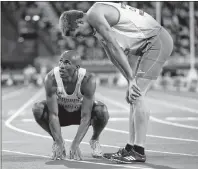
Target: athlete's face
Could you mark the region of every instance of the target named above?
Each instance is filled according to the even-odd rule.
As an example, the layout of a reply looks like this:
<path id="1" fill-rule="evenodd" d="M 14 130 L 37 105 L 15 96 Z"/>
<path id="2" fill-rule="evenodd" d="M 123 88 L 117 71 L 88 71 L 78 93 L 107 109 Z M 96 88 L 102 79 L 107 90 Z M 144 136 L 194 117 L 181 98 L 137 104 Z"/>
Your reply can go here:
<path id="1" fill-rule="evenodd" d="M 62 57 L 61 58 L 59 61 L 59 68 L 60 76 L 63 80 L 71 82 L 73 77 L 76 70 L 76 66 L 72 64 L 72 62 L 66 58 Z"/>
<path id="2" fill-rule="evenodd" d="M 87 21 L 83 20 L 78 20 L 77 23 L 77 27 L 72 29 L 70 32 L 70 36 L 77 38 L 82 38 L 87 37 L 93 35 L 94 31 L 93 27 L 91 27 L 91 26 Z"/>

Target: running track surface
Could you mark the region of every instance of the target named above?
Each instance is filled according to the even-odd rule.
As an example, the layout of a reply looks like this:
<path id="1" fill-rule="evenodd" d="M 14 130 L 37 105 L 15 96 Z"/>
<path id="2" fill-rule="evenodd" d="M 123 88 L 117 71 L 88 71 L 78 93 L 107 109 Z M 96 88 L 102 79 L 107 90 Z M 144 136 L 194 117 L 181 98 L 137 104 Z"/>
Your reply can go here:
<path id="1" fill-rule="evenodd" d="M 34 102 L 45 99 L 44 89 L 39 89 L 31 87 L 26 88 L 14 87 L 2 88 L 2 162 L 2 169 L 9 169 L 83 169 L 122 169 L 126 168 L 147 169 L 197 169 L 198 163 L 198 96 L 195 94 L 183 94 L 149 91 L 146 104 L 151 108 L 151 116 L 148 129 L 146 149 L 147 161 L 143 164 L 118 164 L 102 159 L 93 159 L 90 154 L 91 150 L 88 143 L 92 133 L 91 127 L 80 146 L 83 156 L 83 161 L 72 161 L 68 160 L 56 161 L 51 161 L 49 157 L 51 153 L 52 139 L 34 122 L 31 108 Z M 111 118 L 105 130 L 100 137 L 100 143 L 102 144 L 103 152 L 113 152 L 117 151 L 119 147 L 123 147 L 128 140 L 128 113 L 129 107 L 124 100 L 125 96 L 125 90 L 113 88 L 97 87 L 96 99 L 104 102 L 108 107 Z M 66 141 L 66 149 L 68 153 L 71 142 L 76 134 L 77 126 L 72 126 L 61 129 L 63 136 Z"/>

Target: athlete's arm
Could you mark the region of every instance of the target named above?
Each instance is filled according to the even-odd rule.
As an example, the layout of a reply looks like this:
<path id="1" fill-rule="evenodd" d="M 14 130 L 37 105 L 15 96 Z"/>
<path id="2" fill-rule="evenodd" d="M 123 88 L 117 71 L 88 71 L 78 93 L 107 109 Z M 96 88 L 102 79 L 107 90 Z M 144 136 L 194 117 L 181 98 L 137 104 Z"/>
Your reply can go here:
<path id="1" fill-rule="evenodd" d="M 121 49 L 114 36 L 110 26 L 101 10 L 99 9 L 101 8 L 93 8 L 95 9 L 91 11 L 88 16 L 89 23 L 96 29 L 99 34 L 103 37 L 106 42 L 107 47 L 111 56 L 111 57 L 118 63 L 114 65 L 118 68 L 128 81 L 128 82 L 133 80 L 134 77 L 133 72 L 130 66 L 127 58 L 122 49 Z"/>
<path id="2" fill-rule="evenodd" d="M 112 62 L 117 68 L 120 67 L 120 69 L 119 69 L 123 75 L 125 75 L 124 77 L 127 79 L 126 74 L 125 73 L 118 63 L 118 61 L 117 63 L 113 57 L 112 58 L 108 48 L 106 44 L 102 42 L 100 42 L 101 46 L 102 46 L 106 53 L 106 54 Z"/>
<path id="3" fill-rule="evenodd" d="M 62 141 L 61 129 L 59 121 L 58 112 L 58 106 L 56 94 L 56 87 L 54 83 L 53 72 L 49 72 L 45 79 L 45 83 L 46 99 L 49 112 L 49 125 L 52 135 L 58 145 L 62 144 L 63 140 Z"/>
<path id="4" fill-rule="evenodd" d="M 93 106 L 95 90 L 96 90 L 96 83 L 94 75 L 91 75 L 91 74 L 86 78 L 88 79 L 83 79 L 86 81 L 81 85 L 83 85 L 82 88 L 83 96 L 83 100 L 81 108 L 81 119 L 79 127 L 76 135 L 73 142 L 73 147 L 75 147 L 76 148 L 80 143 L 84 137 L 87 132 L 90 125 L 91 119 L 91 114 Z"/>

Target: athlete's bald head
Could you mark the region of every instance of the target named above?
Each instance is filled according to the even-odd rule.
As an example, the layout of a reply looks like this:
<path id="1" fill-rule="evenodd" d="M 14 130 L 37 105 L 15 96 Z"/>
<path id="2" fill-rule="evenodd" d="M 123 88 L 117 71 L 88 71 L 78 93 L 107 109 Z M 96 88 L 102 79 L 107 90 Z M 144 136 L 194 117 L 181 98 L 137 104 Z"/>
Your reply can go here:
<path id="1" fill-rule="evenodd" d="M 64 61 L 68 61 L 67 60 L 71 62 L 73 66 L 74 65 L 77 65 L 75 66 L 80 65 L 81 61 L 81 57 L 79 53 L 75 50 L 68 50 L 64 52 L 63 52 L 60 57 L 60 60 Z"/>
<path id="2" fill-rule="evenodd" d="M 80 67 L 81 58 L 78 52 L 74 50 L 68 50 L 64 52 L 63 52 L 60 57 L 59 63 L 58 67 L 59 66 L 60 77 L 65 81 L 69 81 L 71 82 L 73 78 L 75 78 L 77 74 L 74 72 L 78 72 L 77 71 Z"/>

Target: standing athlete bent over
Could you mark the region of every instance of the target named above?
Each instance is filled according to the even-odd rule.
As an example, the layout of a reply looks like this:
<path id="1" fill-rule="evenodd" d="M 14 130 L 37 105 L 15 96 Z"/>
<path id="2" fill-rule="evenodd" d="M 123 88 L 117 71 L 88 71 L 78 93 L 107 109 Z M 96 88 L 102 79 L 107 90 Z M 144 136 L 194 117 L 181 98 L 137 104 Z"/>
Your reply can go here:
<path id="1" fill-rule="evenodd" d="M 144 99 L 150 84 L 158 77 L 163 66 L 171 54 L 173 47 L 172 37 L 170 35 L 155 19 L 145 12 L 136 8 L 121 3 L 101 2 L 97 2 L 85 13 L 76 10 L 66 11 L 60 16 L 59 24 L 63 35 L 68 36 L 85 38 L 92 35 L 97 37 L 112 62 L 120 71 L 127 80 L 128 82 L 128 86 L 126 94 L 126 99 L 128 103 L 132 104 L 129 120 L 129 143 L 122 149 L 115 153 L 108 153 L 104 154 L 104 157 L 122 163 L 131 163 L 135 161 L 141 162 L 145 162 L 146 158 L 144 150 L 145 146 L 147 129 L 149 118 L 149 109 L 145 107 Z"/>
<path id="2" fill-rule="evenodd" d="M 53 153 L 52 160 L 61 159 L 65 158 L 66 154 L 64 145 L 64 141 L 61 134 L 61 127 L 72 125 L 79 125 L 76 135 L 71 145 L 70 152 L 70 159 L 74 159 L 81 160 L 81 153 L 79 147 L 79 145 L 82 140 L 87 132 L 90 125 L 92 125 L 93 129 L 93 134 L 90 143 L 92 150 L 93 150 L 92 155 L 94 157 L 101 157 L 102 153 L 101 148 L 99 142 L 99 136 L 106 125 L 108 121 L 109 117 L 108 111 L 106 106 L 102 103 L 94 100 L 94 98 L 96 87 L 96 83 L 94 75 L 90 74 L 84 68 L 80 68 L 79 64 L 80 58 L 76 51 L 71 50 L 63 53 L 60 58 L 59 62 L 59 66 L 51 70 L 47 75 L 45 79 L 46 100 L 34 104 L 33 108 L 33 112 L 36 122 L 46 131 L 51 135 L 54 141 L 53 148 Z"/>

